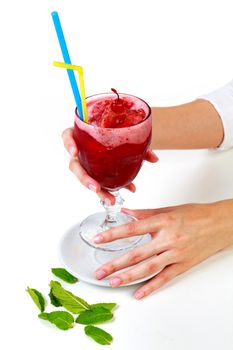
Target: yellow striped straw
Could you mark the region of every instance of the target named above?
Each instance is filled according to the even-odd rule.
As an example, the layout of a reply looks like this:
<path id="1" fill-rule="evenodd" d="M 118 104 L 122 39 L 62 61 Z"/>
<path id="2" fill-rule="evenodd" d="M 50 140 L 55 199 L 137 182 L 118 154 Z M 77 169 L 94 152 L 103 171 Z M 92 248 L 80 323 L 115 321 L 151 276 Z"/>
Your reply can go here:
<path id="1" fill-rule="evenodd" d="M 72 64 L 68 64 L 61 62 L 54 61 L 53 64 L 54 66 L 62 68 L 69 69 L 77 71 L 79 80 L 80 93 L 81 97 L 83 114 L 84 120 L 84 122 L 88 123 L 88 116 L 87 112 L 86 99 L 84 81 L 84 76 L 83 69 L 81 66 L 77 66 Z"/>

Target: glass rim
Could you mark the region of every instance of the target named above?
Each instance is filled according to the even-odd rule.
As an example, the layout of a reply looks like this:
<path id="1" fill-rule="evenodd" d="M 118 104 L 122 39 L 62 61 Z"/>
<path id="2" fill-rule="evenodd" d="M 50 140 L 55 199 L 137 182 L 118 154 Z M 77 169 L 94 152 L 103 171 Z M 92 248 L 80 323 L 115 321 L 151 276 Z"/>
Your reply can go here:
<path id="1" fill-rule="evenodd" d="M 75 114 L 80 121 L 86 125 L 93 128 L 98 128 L 108 130 L 115 130 L 126 129 L 130 128 L 135 127 L 143 123 L 148 120 L 151 115 L 152 110 L 148 103 L 144 100 L 143 99 L 131 94 L 123 93 L 117 93 L 120 95 L 130 96 L 142 101 L 148 108 L 148 113 L 147 117 L 138 123 L 130 126 L 127 126 L 119 128 L 106 128 L 99 126 L 93 125 L 86 122 L 80 118 L 77 107 L 75 109 Z M 93 97 L 101 95 L 115 95 L 115 93 L 111 92 L 107 92 L 105 93 L 100 93 L 91 95 L 87 97 L 86 96 L 86 100 Z"/>

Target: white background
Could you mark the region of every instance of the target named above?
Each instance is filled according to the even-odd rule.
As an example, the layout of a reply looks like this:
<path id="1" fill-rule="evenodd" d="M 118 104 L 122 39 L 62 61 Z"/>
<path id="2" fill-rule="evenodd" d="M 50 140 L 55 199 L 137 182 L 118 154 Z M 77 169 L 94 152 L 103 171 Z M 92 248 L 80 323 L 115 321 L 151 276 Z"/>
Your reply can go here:
<path id="1" fill-rule="evenodd" d="M 46 294 L 51 277 L 50 268 L 58 265 L 57 246 L 60 238 L 69 227 L 100 207 L 95 195 L 82 187 L 68 169 L 68 156 L 63 148 L 60 135 L 63 129 L 73 124 L 74 102 L 65 71 L 52 66 L 53 60 L 62 60 L 50 13 L 55 10 L 59 12 L 73 64 L 84 66 L 87 94 L 109 91 L 111 87 L 142 97 L 152 105 L 172 105 L 189 101 L 226 83 L 233 77 L 233 54 L 232 37 L 233 27 L 231 1 L 197 0 L 188 1 L 148 0 L 121 0 L 49 1 L 10 0 L 0 3 L 0 95 L 1 209 L 1 241 L 0 245 L 1 273 L 1 348 L 8 349 L 31 349 L 54 348 L 95 349 L 102 348 L 83 336 L 82 326 L 66 333 L 47 326 L 37 318 L 37 311 L 25 291 L 28 284 Z M 138 302 L 131 297 L 135 287 L 116 290 L 93 287 L 81 282 L 73 291 L 91 302 L 106 301 L 116 301 L 120 304 L 115 321 L 103 327 L 116 337 L 111 349 L 139 349 L 143 347 L 147 350 L 220 349 L 229 350 L 233 348 L 232 325 L 233 321 L 232 284 L 232 249 L 210 259 L 146 300 Z M 155 166 L 145 165 L 136 181 L 138 191 L 134 196 L 123 191 L 129 207 L 154 207 L 192 201 L 210 201 L 233 196 L 232 177 L 232 152 L 208 154 L 201 152 L 174 152 L 158 152 L 161 162 Z"/>

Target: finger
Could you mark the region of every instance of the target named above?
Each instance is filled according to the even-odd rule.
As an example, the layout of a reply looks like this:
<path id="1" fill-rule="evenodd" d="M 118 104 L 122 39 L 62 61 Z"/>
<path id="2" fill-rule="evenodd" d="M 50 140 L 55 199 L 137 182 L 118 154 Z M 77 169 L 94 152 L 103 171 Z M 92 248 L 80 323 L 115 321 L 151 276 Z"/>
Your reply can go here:
<path id="1" fill-rule="evenodd" d="M 109 284 L 113 287 L 115 287 L 126 284 L 145 277 L 155 273 L 164 269 L 165 266 L 170 265 L 173 261 L 170 252 L 166 252 L 164 253 L 147 260 L 140 264 L 118 275 L 113 277 L 109 280 Z"/>
<path id="2" fill-rule="evenodd" d="M 97 194 L 101 200 L 102 204 L 110 205 L 114 205 L 116 200 L 116 199 L 112 194 L 107 191 L 101 189 Z"/>
<path id="3" fill-rule="evenodd" d="M 145 155 L 145 158 L 144 159 L 149 162 L 154 163 L 158 161 L 159 159 L 156 155 L 152 150 L 148 150 Z"/>
<path id="4" fill-rule="evenodd" d="M 150 242 L 143 245 L 134 249 L 119 257 L 103 265 L 99 268 L 96 270 L 95 274 L 97 279 L 101 279 L 115 272 L 123 269 L 124 268 L 129 267 L 138 263 L 154 255 L 159 253 L 160 251 L 159 247 L 157 247 L 155 241 L 150 241 Z"/>
<path id="5" fill-rule="evenodd" d="M 123 238 L 140 235 L 147 233 L 154 232 L 158 231 L 164 224 L 164 220 L 158 215 L 153 217 L 153 220 L 150 216 L 150 218 L 143 219 L 139 221 L 134 221 L 111 229 L 98 234 L 94 237 L 94 242 L 98 244 L 98 243 L 102 243 L 109 242 L 122 238 Z"/>
<path id="6" fill-rule="evenodd" d="M 141 299 L 146 296 L 147 296 L 156 290 L 161 287 L 181 273 L 183 272 L 183 270 L 180 264 L 176 263 L 177 264 L 172 264 L 168 266 L 167 266 L 159 273 L 148 282 L 146 283 L 140 288 L 136 291 L 134 295 L 136 299 Z"/>
<path id="7" fill-rule="evenodd" d="M 136 190 L 136 186 L 132 183 L 130 183 L 130 184 L 124 187 L 124 188 L 129 190 L 130 191 L 134 193 Z"/>
<path id="8" fill-rule="evenodd" d="M 115 202 L 115 197 L 108 192 L 101 189 L 101 187 L 99 183 L 95 180 L 89 176 L 89 175 L 79 162 L 78 159 L 72 159 L 71 158 L 69 167 L 71 171 L 72 171 L 82 184 L 90 190 L 96 193 L 102 201 L 104 201 L 109 205 L 113 205 Z"/>
<path id="9" fill-rule="evenodd" d="M 101 192 L 101 187 L 99 183 L 97 181 L 90 177 L 86 171 L 81 165 L 78 160 L 79 159 L 71 159 L 70 161 L 69 168 L 84 186 L 97 193 L 97 194 Z"/>
<path id="10" fill-rule="evenodd" d="M 67 150 L 72 157 L 77 157 L 78 153 L 78 150 L 75 142 L 73 138 L 73 128 L 69 128 L 65 130 L 64 130 L 62 134 L 62 137 L 65 149 Z"/>
<path id="11" fill-rule="evenodd" d="M 125 208 L 121 208 L 121 211 L 134 217 L 140 220 L 140 219 L 144 219 L 152 216 L 155 215 L 166 213 L 170 212 L 170 211 L 174 210 L 175 207 L 163 207 L 165 208 L 152 209 L 132 210 Z"/>

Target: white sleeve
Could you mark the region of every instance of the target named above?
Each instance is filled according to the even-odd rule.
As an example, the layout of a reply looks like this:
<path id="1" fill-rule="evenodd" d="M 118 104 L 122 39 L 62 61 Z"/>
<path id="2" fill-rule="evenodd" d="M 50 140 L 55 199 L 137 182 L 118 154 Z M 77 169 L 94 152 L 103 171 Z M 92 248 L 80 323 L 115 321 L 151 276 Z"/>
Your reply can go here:
<path id="1" fill-rule="evenodd" d="M 233 80 L 221 88 L 214 91 L 208 94 L 203 95 L 198 97 L 201 99 L 204 99 L 208 101 L 213 105 L 220 116 L 222 120 L 224 131 L 224 138 L 222 144 L 217 149 L 225 150 L 233 147 Z"/>

